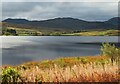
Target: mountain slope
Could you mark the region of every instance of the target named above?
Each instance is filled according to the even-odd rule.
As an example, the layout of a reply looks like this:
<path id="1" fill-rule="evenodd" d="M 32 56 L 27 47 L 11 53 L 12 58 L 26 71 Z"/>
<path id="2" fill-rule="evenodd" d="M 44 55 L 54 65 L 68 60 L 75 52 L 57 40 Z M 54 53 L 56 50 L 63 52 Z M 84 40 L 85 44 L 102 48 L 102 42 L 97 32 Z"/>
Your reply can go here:
<path id="1" fill-rule="evenodd" d="M 107 21 L 101 22 L 94 22 L 86 21 L 78 19 L 72 18 L 58 18 L 46 20 L 40 21 L 31 21 L 24 19 L 11 19 L 9 18 L 1 22 L 5 22 L 12 26 L 16 26 L 17 25 L 18 27 L 21 26 L 24 28 L 30 26 L 28 27 L 35 28 L 42 28 L 53 29 L 51 28 L 57 29 L 61 29 L 65 30 L 63 29 L 79 30 L 96 30 L 101 29 L 99 30 L 104 29 L 118 29 L 118 23 L 120 23 L 120 18 L 118 17 L 114 17 L 116 18 L 112 18 Z"/>

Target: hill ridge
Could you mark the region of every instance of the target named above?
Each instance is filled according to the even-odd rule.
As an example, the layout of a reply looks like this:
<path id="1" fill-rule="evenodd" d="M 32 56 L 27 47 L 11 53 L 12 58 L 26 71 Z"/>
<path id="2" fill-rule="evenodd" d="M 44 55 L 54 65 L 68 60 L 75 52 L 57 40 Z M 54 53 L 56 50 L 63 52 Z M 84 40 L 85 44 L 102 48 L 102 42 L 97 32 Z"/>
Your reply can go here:
<path id="1" fill-rule="evenodd" d="M 65 29 L 80 30 L 84 30 L 99 29 L 117 29 L 118 27 L 118 23 L 120 23 L 120 17 L 114 17 L 106 21 L 101 21 L 103 22 L 99 21 L 88 21 L 75 18 L 69 17 L 64 17 L 62 18 L 57 18 L 45 20 L 39 20 L 41 21 L 35 20 L 30 20 L 32 21 L 25 19 L 23 19 L 19 18 L 21 19 L 16 18 L 18 19 L 13 19 L 9 18 L 2 21 L 3 22 L 5 22 L 9 24 L 16 25 L 22 25 L 29 26 L 39 28 L 43 27 L 41 28 L 52 28 L 61 29 Z"/>

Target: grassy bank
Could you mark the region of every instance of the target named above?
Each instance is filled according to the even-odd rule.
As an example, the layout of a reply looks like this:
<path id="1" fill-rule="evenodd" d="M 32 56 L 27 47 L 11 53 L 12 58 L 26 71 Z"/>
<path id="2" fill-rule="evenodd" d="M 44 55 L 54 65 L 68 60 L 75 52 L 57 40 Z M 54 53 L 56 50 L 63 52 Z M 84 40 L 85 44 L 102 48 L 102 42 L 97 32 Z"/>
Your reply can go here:
<path id="1" fill-rule="evenodd" d="M 15 69 L 17 73 L 19 73 L 18 79 L 17 82 L 114 82 L 118 81 L 118 76 L 119 78 L 118 71 L 118 64 L 115 60 L 112 64 L 111 59 L 105 56 L 89 56 L 87 57 L 74 57 L 60 58 L 53 60 L 46 60 L 39 62 L 30 62 L 22 64 L 18 66 L 4 66 L 4 69 L 10 68 L 11 70 L 14 69 Z"/>
<path id="2" fill-rule="evenodd" d="M 75 33 L 66 34 L 62 34 L 62 35 L 75 36 L 119 36 L 120 34 L 120 30 L 98 30 L 100 31 L 96 30 L 92 30 L 94 31 L 88 31 Z"/>
<path id="3" fill-rule="evenodd" d="M 42 82 L 118 82 L 120 76 L 119 72 L 118 61 L 120 55 L 119 52 L 120 50 L 113 45 L 107 44 L 103 44 L 103 45 L 101 48 L 101 55 L 97 56 L 85 56 L 71 57 L 59 58 L 52 60 L 48 60 L 40 61 L 34 62 L 36 61 L 20 64 L 22 65 L 12 66 L 3 66 L 2 69 L 2 81 L 5 82 Z"/>
<path id="4" fill-rule="evenodd" d="M 43 28 L 39 29 L 35 29 L 31 28 L 32 29 L 26 28 L 20 28 L 10 27 L 6 27 L 4 28 L 3 26 L 3 30 L 1 31 L 3 31 L 3 35 L 10 36 L 120 36 L 120 30 L 94 30 L 84 31 L 80 31 L 66 30 L 62 30 L 48 29 L 41 29 Z"/>
<path id="5" fill-rule="evenodd" d="M 31 82 L 114 82 L 118 81 L 118 66 L 116 62 L 114 62 L 113 66 L 110 61 L 108 61 L 105 63 L 97 62 L 99 63 L 93 62 L 88 63 L 82 62 L 82 63 L 80 62 L 76 62 L 75 60 L 75 64 L 74 64 L 71 66 L 67 66 L 61 67 L 61 63 L 59 66 L 58 62 L 56 65 L 56 63 L 52 66 L 48 68 L 44 69 L 43 69 L 38 66 L 34 66 L 33 68 L 27 69 L 25 71 L 21 69 L 20 71 L 22 78 L 23 76 L 22 80 L 24 81 Z M 67 62 L 67 63 L 71 65 L 71 61 L 69 62 Z M 49 65 L 49 62 L 48 63 Z M 44 66 L 44 63 L 43 64 Z"/>

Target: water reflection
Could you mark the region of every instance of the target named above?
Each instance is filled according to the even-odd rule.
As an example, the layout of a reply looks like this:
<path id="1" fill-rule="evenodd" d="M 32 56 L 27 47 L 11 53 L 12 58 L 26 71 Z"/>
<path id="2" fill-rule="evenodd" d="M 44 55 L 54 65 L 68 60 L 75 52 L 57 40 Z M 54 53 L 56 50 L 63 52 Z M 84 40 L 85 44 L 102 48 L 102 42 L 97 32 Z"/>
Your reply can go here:
<path id="1" fill-rule="evenodd" d="M 32 37 L 2 37 L 2 56 L 3 64 L 10 64 L 14 65 L 29 61 L 41 60 L 48 59 L 54 59 L 59 57 L 76 56 L 86 56 L 97 55 L 101 52 L 100 51 L 101 42 L 118 42 L 118 37 L 75 37 L 49 37 L 45 36 L 41 37 L 34 37 L 30 36 Z"/>

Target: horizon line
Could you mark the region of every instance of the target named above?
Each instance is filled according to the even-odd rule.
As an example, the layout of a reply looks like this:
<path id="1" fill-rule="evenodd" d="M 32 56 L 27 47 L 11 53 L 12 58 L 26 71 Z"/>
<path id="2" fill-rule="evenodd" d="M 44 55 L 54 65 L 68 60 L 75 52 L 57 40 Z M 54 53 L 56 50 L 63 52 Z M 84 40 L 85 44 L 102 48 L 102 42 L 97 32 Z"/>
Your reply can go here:
<path id="1" fill-rule="evenodd" d="M 32 19 L 34 20 L 30 19 L 32 20 L 25 18 L 20 17 L 12 18 L 7 18 L 1 21 L 0 22 L 2 22 L 8 19 L 12 19 L 12 20 L 16 19 L 20 20 L 24 19 L 22 20 L 35 21 L 44 21 L 57 19 L 62 19 L 67 18 L 76 19 L 84 21 L 95 22 L 102 22 L 107 21 L 113 18 L 120 18 L 119 16 L 114 16 L 116 17 L 111 17 L 110 19 L 106 20 L 87 20 L 78 18 L 68 17 L 58 17 L 47 19 L 42 20 Z"/>

